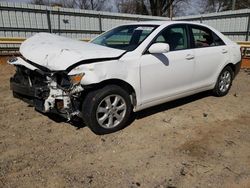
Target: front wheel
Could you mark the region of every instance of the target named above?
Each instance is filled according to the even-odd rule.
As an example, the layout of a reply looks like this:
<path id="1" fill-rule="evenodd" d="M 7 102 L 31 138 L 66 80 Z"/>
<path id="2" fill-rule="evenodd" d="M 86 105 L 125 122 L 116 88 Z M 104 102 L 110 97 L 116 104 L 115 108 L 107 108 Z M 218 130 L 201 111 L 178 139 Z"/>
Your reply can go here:
<path id="1" fill-rule="evenodd" d="M 213 93 L 217 96 L 222 97 L 220 96 L 225 96 L 229 91 L 231 87 L 233 79 L 234 74 L 232 68 L 228 66 L 224 68 L 221 72 L 217 80 L 217 82 L 214 89 L 213 88 Z"/>
<path id="2" fill-rule="evenodd" d="M 115 85 L 109 85 L 97 90 L 90 92 L 86 97 L 83 103 L 82 109 L 83 113 L 83 118 L 88 127 L 96 134 L 106 134 L 114 132 L 120 130 L 126 126 L 130 116 L 132 109 L 131 101 L 128 93 L 120 87 Z"/>

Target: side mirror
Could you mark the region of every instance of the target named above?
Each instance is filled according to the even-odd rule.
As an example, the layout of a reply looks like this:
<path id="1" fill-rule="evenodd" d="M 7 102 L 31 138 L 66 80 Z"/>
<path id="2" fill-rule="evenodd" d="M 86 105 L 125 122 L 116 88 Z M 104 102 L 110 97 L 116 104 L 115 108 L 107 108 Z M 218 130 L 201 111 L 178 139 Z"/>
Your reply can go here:
<path id="1" fill-rule="evenodd" d="M 149 53 L 156 54 L 169 52 L 170 50 L 169 44 L 165 43 L 155 43 L 151 45 L 149 49 L 148 48 Z"/>

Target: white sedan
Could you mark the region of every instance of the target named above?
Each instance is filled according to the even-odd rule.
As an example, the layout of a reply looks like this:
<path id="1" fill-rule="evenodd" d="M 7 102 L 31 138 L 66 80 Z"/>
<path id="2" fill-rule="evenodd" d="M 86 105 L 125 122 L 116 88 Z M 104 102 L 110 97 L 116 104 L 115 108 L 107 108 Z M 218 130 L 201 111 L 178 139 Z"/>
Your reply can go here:
<path id="1" fill-rule="evenodd" d="M 227 94 L 234 78 L 239 71 L 241 62 L 241 53 L 238 45 L 216 30 L 206 25 L 187 22 L 161 21 L 152 21 L 150 22 L 140 22 L 119 26 L 104 33 L 88 43 L 46 33 L 40 33 L 35 35 L 23 42 L 20 48 L 21 57 L 11 58 L 8 63 L 16 66 L 16 72 L 10 81 L 14 96 L 30 103 L 39 111 L 45 113 L 56 113 L 72 121 L 76 117 L 81 118 L 92 131 L 97 134 L 104 134 L 113 132 L 125 128 L 132 113 L 153 106 L 183 97 L 207 90 L 212 90 L 216 96 L 223 96 Z"/>

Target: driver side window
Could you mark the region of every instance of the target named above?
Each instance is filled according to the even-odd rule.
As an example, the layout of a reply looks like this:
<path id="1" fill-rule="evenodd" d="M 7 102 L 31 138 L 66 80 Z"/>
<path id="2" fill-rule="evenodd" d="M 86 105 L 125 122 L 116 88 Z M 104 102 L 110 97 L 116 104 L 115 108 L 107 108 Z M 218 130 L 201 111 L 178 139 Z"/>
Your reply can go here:
<path id="1" fill-rule="evenodd" d="M 183 26 L 178 26 L 168 27 L 161 32 L 156 38 L 154 43 L 168 43 L 170 47 L 170 51 L 173 51 L 187 49 L 188 47 L 188 43 L 187 36 L 186 27 L 182 25 Z"/>

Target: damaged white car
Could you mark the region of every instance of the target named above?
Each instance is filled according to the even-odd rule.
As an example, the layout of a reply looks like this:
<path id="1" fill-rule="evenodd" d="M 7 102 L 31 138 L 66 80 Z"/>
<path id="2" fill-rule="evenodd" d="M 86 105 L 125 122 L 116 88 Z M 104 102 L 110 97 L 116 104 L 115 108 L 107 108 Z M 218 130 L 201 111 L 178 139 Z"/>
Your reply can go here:
<path id="1" fill-rule="evenodd" d="M 113 132 L 124 128 L 127 124 L 132 111 L 137 111 L 172 100 L 207 90 L 212 90 L 218 96 L 223 96 L 227 94 L 234 78 L 239 71 L 241 59 L 240 47 L 218 31 L 205 25 L 186 22 L 168 22 L 152 21 L 123 25 L 106 32 L 88 43 L 46 33 L 39 33 L 23 42 L 20 48 L 21 57 L 10 58 L 9 63 L 16 66 L 16 72 L 10 81 L 14 96 L 30 103 L 39 111 L 46 113 L 56 113 L 70 120 L 76 117 L 81 118 L 90 129 L 97 134 L 104 134 Z"/>

